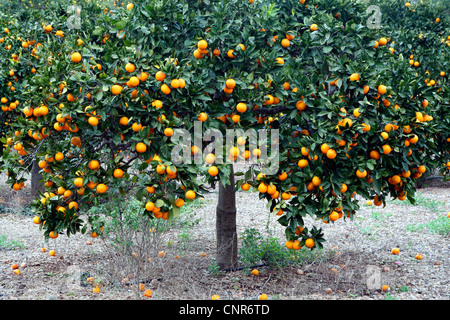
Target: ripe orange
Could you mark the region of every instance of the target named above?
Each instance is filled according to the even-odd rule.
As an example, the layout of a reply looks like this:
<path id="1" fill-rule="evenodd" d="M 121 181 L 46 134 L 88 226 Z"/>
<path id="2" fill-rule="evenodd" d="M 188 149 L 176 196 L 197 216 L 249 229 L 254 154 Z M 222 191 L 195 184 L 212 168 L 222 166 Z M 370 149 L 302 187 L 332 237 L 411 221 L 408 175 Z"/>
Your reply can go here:
<path id="1" fill-rule="evenodd" d="M 382 95 L 386 93 L 387 89 L 384 85 L 379 85 L 377 90 L 379 95 Z"/>
<path id="2" fill-rule="evenodd" d="M 307 160 L 303 159 L 302 159 L 298 161 L 298 165 L 300 168 L 304 168 L 308 166 L 308 164 L 309 164 Z"/>
<path id="3" fill-rule="evenodd" d="M 80 53 L 76 52 L 74 52 L 73 54 L 72 52 L 71 58 L 72 62 L 77 63 L 79 63 L 82 59 L 82 57 Z"/>
<path id="4" fill-rule="evenodd" d="M 136 151 L 139 153 L 143 153 L 147 151 L 147 146 L 143 143 L 141 142 L 137 144 L 136 147 Z"/>
<path id="5" fill-rule="evenodd" d="M 56 252 L 55 254 L 55 250 L 50 250 L 49 253 L 50 256 L 55 256 Z"/>
<path id="6" fill-rule="evenodd" d="M 198 116 L 198 120 L 202 122 L 205 122 L 206 121 L 208 117 L 206 113 L 203 112 Z"/>
<path id="7" fill-rule="evenodd" d="M 330 150 L 330 147 L 325 143 L 323 144 L 322 144 L 320 148 L 322 153 L 325 154 Z"/>
<path id="8" fill-rule="evenodd" d="M 261 193 L 266 193 L 268 190 L 268 186 L 262 182 L 261 182 L 258 187 L 258 191 Z"/>
<path id="9" fill-rule="evenodd" d="M 415 259 L 420 260 L 422 260 L 423 256 L 421 254 L 417 254 L 415 257 Z"/>
<path id="10" fill-rule="evenodd" d="M 291 44 L 289 39 L 283 39 L 281 42 L 282 47 L 286 48 L 290 46 L 290 44 Z"/>
<path id="11" fill-rule="evenodd" d="M 400 249 L 398 248 L 393 248 L 391 252 L 393 253 L 391 254 L 398 255 L 400 253 Z"/>
<path id="12" fill-rule="evenodd" d="M 257 276 L 259 275 L 259 270 L 255 269 L 254 268 L 251 272 L 252 275 Z"/>
<path id="13" fill-rule="evenodd" d="M 387 155 L 388 154 L 391 152 L 392 152 L 392 147 L 391 147 L 388 145 L 383 145 L 382 148 L 383 150 L 383 154 Z"/>
<path id="14" fill-rule="evenodd" d="M 74 182 L 75 183 L 73 184 L 79 188 L 81 188 L 83 185 L 83 178 L 79 177 L 77 178 L 75 178 Z"/>
<path id="15" fill-rule="evenodd" d="M 241 113 L 244 113 L 247 109 L 247 107 L 245 103 L 238 103 L 236 107 L 236 110 Z"/>
<path id="16" fill-rule="evenodd" d="M 119 85 L 113 85 L 111 88 L 111 93 L 114 95 L 119 95 L 123 89 L 123 87 Z"/>
<path id="17" fill-rule="evenodd" d="M 426 167 L 424 165 L 420 165 L 417 169 L 417 172 L 421 174 L 422 174 L 426 171 Z"/>
<path id="18" fill-rule="evenodd" d="M 187 199 L 191 200 L 195 199 L 196 195 L 196 193 L 192 190 L 188 190 L 185 195 Z"/>
<path id="19" fill-rule="evenodd" d="M 379 160 L 380 158 L 380 153 L 378 151 L 374 150 L 373 149 L 370 153 L 370 158 L 372 159 Z"/>
<path id="20" fill-rule="evenodd" d="M 365 178 L 367 176 L 367 172 L 366 170 L 360 171 L 359 168 L 356 172 L 357 177 L 360 178 Z"/>
<path id="21" fill-rule="evenodd" d="M 88 121 L 91 126 L 97 126 L 99 122 L 98 118 L 92 116 L 90 117 L 89 117 Z"/>
<path id="22" fill-rule="evenodd" d="M 359 81 L 360 79 L 360 75 L 357 73 L 353 73 L 350 77 L 350 81 Z"/>
<path id="23" fill-rule="evenodd" d="M 58 161 L 62 161 L 64 158 L 64 154 L 60 152 L 57 152 L 54 157 L 55 160 Z"/>
<path id="24" fill-rule="evenodd" d="M 115 169 L 113 173 L 113 176 L 116 178 L 122 178 L 124 174 L 123 170 L 121 169 Z"/>
<path id="25" fill-rule="evenodd" d="M 292 240 L 287 240 L 285 244 L 288 249 L 293 249 L 293 245 L 294 241 Z"/>
<path id="26" fill-rule="evenodd" d="M 317 24 L 313 24 L 310 26 L 310 30 L 313 31 L 317 31 L 318 29 L 318 28 Z"/>
<path id="27" fill-rule="evenodd" d="M 379 45 L 383 46 L 387 44 L 387 42 L 388 42 L 386 38 L 380 38 L 378 42 Z"/>
<path id="28" fill-rule="evenodd" d="M 235 80 L 231 79 L 227 79 L 229 80 L 226 80 L 226 87 L 230 89 L 234 89 L 236 85 L 236 84 Z"/>
<path id="29" fill-rule="evenodd" d="M 218 168 L 215 166 L 211 166 L 208 170 L 209 175 L 213 176 L 217 176 L 219 172 Z"/>
<path id="30" fill-rule="evenodd" d="M 250 189 L 251 185 L 248 183 L 244 183 L 243 185 L 242 183 L 241 189 L 244 191 L 248 191 Z"/>
<path id="31" fill-rule="evenodd" d="M 182 198 L 178 198 L 175 202 L 175 205 L 178 207 L 182 207 L 185 203 L 185 202 Z"/>
<path id="32" fill-rule="evenodd" d="M 131 63 L 127 63 L 125 66 L 125 70 L 130 73 L 134 72 L 135 70 L 135 65 Z"/>
<path id="33" fill-rule="evenodd" d="M 108 188 L 105 184 L 98 184 L 96 189 L 99 194 L 102 194 L 106 192 Z"/>
<path id="34" fill-rule="evenodd" d="M 329 149 L 326 154 L 326 155 L 329 159 L 333 159 L 336 158 L 337 154 L 335 150 L 333 149 Z"/>
<path id="35" fill-rule="evenodd" d="M 98 161 L 96 160 L 92 160 L 88 165 L 88 167 L 92 170 L 98 170 L 100 167 L 100 165 Z"/>
<path id="36" fill-rule="evenodd" d="M 314 186 L 318 187 L 321 183 L 321 179 L 319 177 L 315 176 L 312 178 L 312 182 Z"/>
<path id="37" fill-rule="evenodd" d="M 153 211 L 155 208 L 155 206 L 153 202 L 147 202 L 145 206 L 146 210 L 149 211 Z"/>
<path id="38" fill-rule="evenodd" d="M 308 238 L 305 242 L 305 246 L 309 248 L 310 248 L 314 247 L 315 243 L 313 239 L 312 238 Z"/>
<path id="39" fill-rule="evenodd" d="M 207 41 L 203 40 L 200 40 L 197 45 L 198 49 L 202 50 L 206 50 L 208 45 Z"/>
<path id="40" fill-rule="evenodd" d="M 158 71 L 155 75 L 155 77 L 157 81 L 161 81 L 161 82 L 165 80 L 166 76 L 162 71 Z"/>
<path id="41" fill-rule="evenodd" d="M 332 211 L 332 212 L 329 217 L 331 221 L 337 221 L 339 218 L 339 213 L 335 211 Z"/>
<path id="42" fill-rule="evenodd" d="M 171 137 L 173 134 L 173 129 L 169 128 L 166 128 L 164 131 L 164 135 L 168 137 Z"/>
<path id="43" fill-rule="evenodd" d="M 161 91 L 166 95 L 169 95 L 171 93 L 171 89 L 170 88 L 167 84 L 163 84 L 161 87 Z"/>
<path id="44" fill-rule="evenodd" d="M 146 290 L 145 290 L 143 295 L 146 297 L 151 298 L 153 293 L 152 294 L 152 290 L 148 289 Z"/>

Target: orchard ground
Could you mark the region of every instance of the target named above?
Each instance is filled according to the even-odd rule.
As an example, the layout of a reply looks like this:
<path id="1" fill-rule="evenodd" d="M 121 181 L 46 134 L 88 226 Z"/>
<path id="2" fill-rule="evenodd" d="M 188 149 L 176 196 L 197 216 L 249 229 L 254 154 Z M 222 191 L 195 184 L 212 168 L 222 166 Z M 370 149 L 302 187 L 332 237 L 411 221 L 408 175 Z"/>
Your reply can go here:
<path id="1" fill-rule="evenodd" d="M 406 201 L 388 201 L 386 208 L 363 204 L 353 221 L 341 221 L 323 226 L 327 241 L 323 250 L 310 251 L 305 248 L 287 253 L 283 228 L 276 222 L 277 216 L 269 214 L 264 201 L 258 200 L 258 192 L 237 192 L 237 221 L 241 268 L 243 259 L 250 256 L 252 251 L 264 245 L 258 237 L 246 237 L 250 241 L 255 241 L 253 247 L 243 243 L 243 236 L 252 234 L 249 229 L 255 228 L 262 239 L 273 239 L 271 249 L 277 251 L 279 261 L 267 257 L 263 262 L 280 263 L 280 267 L 258 266 L 231 272 L 218 271 L 215 265 L 215 211 L 217 196 L 215 189 L 203 199 L 197 200 L 183 208 L 183 214 L 176 219 L 173 226 L 162 234 L 156 250 L 160 253 L 153 256 L 138 276 L 134 273 L 122 274 L 112 272 L 111 265 L 117 270 L 133 270 L 132 263 L 127 265 L 98 237 L 93 239 L 89 233 L 68 237 L 62 234 L 46 243 L 41 230 L 32 221 L 32 214 L 25 209 L 28 202 L 26 189 L 16 193 L 5 186 L 3 175 L 0 180 L 0 288 L 0 300 L 45 300 L 172 299 L 209 299 L 216 294 L 223 300 L 257 299 L 262 294 L 267 294 L 269 300 L 280 299 L 354 299 L 449 300 L 450 244 L 450 219 L 446 216 L 450 209 L 450 183 L 435 182 L 418 191 L 416 206 Z M 152 290 L 153 296 L 147 299 L 137 289 L 137 283 L 143 283 L 146 289 Z M 20 275 L 13 273 L 12 264 L 19 264 Z M 394 256 L 391 252 L 393 248 L 400 248 L 400 253 Z M 382 285 L 390 286 L 388 292 L 381 292 Z M 100 286 L 100 293 L 92 293 L 95 286 Z M 251 274 L 254 268 L 259 270 L 258 277 Z M 49 250 L 55 250 L 55 257 L 48 254 Z M 423 255 L 421 260 L 416 259 L 417 254 Z M 296 259 L 291 259 L 291 254 L 296 254 Z M 44 246 L 48 252 L 40 251 Z"/>

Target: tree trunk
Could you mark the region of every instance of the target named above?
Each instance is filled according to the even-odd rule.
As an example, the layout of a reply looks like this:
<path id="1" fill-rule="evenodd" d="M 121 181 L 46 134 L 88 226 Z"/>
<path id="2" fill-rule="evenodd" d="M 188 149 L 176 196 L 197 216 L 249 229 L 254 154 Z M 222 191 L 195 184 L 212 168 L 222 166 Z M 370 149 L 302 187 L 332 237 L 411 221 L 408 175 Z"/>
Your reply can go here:
<path id="1" fill-rule="evenodd" d="M 37 160 L 36 159 L 33 163 L 31 173 L 31 193 L 32 199 L 36 198 L 39 194 L 39 191 L 43 191 L 43 185 L 40 181 L 42 180 L 42 176 L 39 171 L 40 171 Z"/>
<path id="2" fill-rule="evenodd" d="M 234 186 L 234 174 L 233 165 L 231 165 L 230 178 L 230 184 L 224 187 L 220 181 L 219 184 L 219 197 L 216 212 L 216 224 L 217 246 L 217 262 L 221 270 L 222 269 L 234 269 L 237 265 L 237 243 L 236 220 L 236 204 Z"/>

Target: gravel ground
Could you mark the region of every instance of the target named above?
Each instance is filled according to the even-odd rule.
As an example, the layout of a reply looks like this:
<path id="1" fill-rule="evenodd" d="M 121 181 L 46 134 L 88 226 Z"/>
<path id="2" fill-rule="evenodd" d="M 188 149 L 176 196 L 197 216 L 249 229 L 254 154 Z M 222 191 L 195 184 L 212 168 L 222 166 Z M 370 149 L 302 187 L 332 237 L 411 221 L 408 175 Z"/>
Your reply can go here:
<path id="1" fill-rule="evenodd" d="M 165 258 L 156 255 L 139 277 L 153 292 L 153 299 L 210 299 L 211 295 L 217 294 L 223 299 L 255 299 L 264 292 L 272 299 L 350 299 L 448 300 L 450 296 L 450 247 L 449 234 L 434 233 L 433 221 L 450 213 L 450 188 L 446 185 L 418 190 L 418 204 L 412 205 L 406 202 L 390 201 L 385 208 L 363 205 L 353 221 L 341 219 L 334 224 L 324 224 L 316 221 L 315 225 L 322 227 L 327 240 L 322 251 L 312 255 L 301 264 L 290 265 L 281 269 L 260 267 L 260 276 L 254 277 L 246 270 L 222 273 L 215 276 L 210 273 L 215 253 L 215 209 L 217 194 L 213 193 L 206 196 L 199 207 L 189 213 L 188 222 L 200 221 L 183 228 L 176 228 L 165 234 L 164 244 L 156 249 L 165 251 Z M 144 298 L 130 284 L 137 275 L 132 273 L 119 276 L 105 271 L 107 266 L 114 265 L 116 270 L 122 270 L 117 264 L 117 257 L 111 255 L 99 239 L 80 234 L 70 237 L 61 234 L 58 239 L 45 242 L 38 226 L 32 223 L 30 217 L 11 212 L 0 214 L 0 299 L 7 300 L 19 299 L 30 300 L 139 299 Z M 239 236 L 247 228 L 256 228 L 264 235 L 271 234 L 278 239 L 281 246 L 284 242 L 284 229 L 276 221 L 276 217 L 268 213 L 265 203 L 259 200 L 255 192 L 237 192 L 237 224 Z M 93 276 L 101 287 L 101 293 L 92 293 L 92 285 L 78 280 L 82 277 Z M 42 247 L 56 250 L 56 256 L 52 257 L 40 251 Z M 15 262 L 20 265 L 21 275 L 15 275 L 10 268 Z M 441 225 L 449 229 L 449 220 L 441 218 Z M 388 285 L 391 290 L 387 293 L 381 292 L 381 285 Z M 400 248 L 400 255 L 393 255 L 390 251 L 395 247 Z M 424 257 L 421 261 L 414 259 L 418 252 Z M 93 240 L 93 245 L 86 245 L 86 240 Z M 314 221 L 310 220 L 306 221 L 309 225 Z"/>

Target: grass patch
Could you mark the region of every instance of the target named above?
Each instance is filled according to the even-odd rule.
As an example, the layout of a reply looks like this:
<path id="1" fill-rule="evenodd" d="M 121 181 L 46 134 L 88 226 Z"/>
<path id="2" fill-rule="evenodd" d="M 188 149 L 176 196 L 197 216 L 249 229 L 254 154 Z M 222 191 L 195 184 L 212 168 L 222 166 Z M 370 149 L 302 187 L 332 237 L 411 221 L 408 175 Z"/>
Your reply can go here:
<path id="1" fill-rule="evenodd" d="M 445 203 L 441 201 L 436 200 L 425 197 L 421 192 L 417 192 L 415 198 L 417 203 L 413 204 L 408 200 L 402 201 L 401 201 L 397 199 L 395 200 L 387 200 L 388 203 L 391 203 L 397 205 L 416 206 L 420 206 L 428 209 L 429 211 L 434 212 L 443 212 L 444 206 L 445 208 Z"/>
<path id="2" fill-rule="evenodd" d="M 291 264 L 301 264 L 307 261 L 313 260 L 318 255 L 323 254 L 318 250 L 311 251 L 304 248 L 300 250 L 289 250 L 284 245 L 280 244 L 281 240 L 270 235 L 264 236 L 257 230 L 253 228 L 246 228 L 241 236 L 242 244 L 239 250 L 240 262 L 246 267 L 254 266 L 262 264 L 272 267 L 281 268 Z"/>
<path id="3" fill-rule="evenodd" d="M 427 223 L 421 224 L 416 225 L 411 223 L 406 226 L 406 229 L 411 232 L 417 232 L 426 230 L 427 231 L 434 234 L 444 235 L 445 236 L 450 234 L 450 219 L 446 216 L 439 216 L 439 217 Z"/>
<path id="4" fill-rule="evenodd" d="M 4 235 L 0 235 L 0 249 L 9 250 L 15 250 L 20 249 L 18 250 L 23 250 L 25 249 L 25 245 L 21 242 L 20 241 L 10 240 Z"/>

